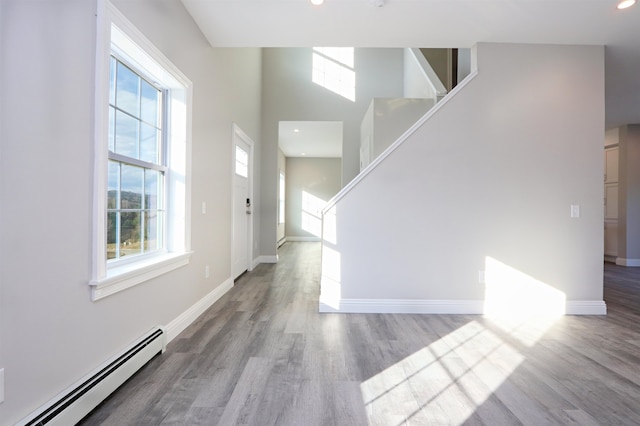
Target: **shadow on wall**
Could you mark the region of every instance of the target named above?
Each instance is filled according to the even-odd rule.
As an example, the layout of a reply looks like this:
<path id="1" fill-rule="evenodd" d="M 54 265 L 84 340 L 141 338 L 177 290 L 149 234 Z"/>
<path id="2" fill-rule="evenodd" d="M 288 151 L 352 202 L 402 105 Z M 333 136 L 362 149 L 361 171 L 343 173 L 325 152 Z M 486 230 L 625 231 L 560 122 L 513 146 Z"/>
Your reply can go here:
<path id="1" fill-rule="evenodd" d="M 306 191 L 302 191 L 301 198 L 302 202 L 301 207 L 301 226 L 304 231 L 308 232 L 314 236 L 320 238 L 322 235 L 322 211 L 328 202 Z"/>

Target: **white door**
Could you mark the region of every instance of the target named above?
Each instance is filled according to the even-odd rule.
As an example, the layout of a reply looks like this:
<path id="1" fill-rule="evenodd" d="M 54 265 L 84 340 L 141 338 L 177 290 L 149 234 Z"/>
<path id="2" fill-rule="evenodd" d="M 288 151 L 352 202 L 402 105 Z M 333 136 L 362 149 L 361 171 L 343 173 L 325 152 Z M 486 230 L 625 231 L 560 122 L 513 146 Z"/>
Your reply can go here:
<path id="1" fill-rule="evenodd" d="M 234 279 L 250 269 L 250 252 L 252 237 L 252 216 L 253 211 L 251 187 L 252 165 L 252 142 L 238 127 L 234 125 L 233 146 L 233 185 L 232 208 L 233 227 L 232 244 L 232 275 Z"/>

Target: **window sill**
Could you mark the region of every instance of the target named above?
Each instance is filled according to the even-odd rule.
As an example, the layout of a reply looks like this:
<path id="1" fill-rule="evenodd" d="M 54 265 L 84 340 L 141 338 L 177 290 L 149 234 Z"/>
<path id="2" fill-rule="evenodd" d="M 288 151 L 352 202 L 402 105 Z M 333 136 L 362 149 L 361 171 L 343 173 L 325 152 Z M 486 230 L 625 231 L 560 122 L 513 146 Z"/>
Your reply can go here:
<path id="1" fill-rule="evenodd" d="M 174 270 L 188 264 L 191 252 L 183 253 L 168 253 L 145 260 L 122 266 L 108 270 L 106 277 L 96 280 L 89 281 L 89 284 L 92 288 L 92 300 L 95 301 L 116 293 Z"/>

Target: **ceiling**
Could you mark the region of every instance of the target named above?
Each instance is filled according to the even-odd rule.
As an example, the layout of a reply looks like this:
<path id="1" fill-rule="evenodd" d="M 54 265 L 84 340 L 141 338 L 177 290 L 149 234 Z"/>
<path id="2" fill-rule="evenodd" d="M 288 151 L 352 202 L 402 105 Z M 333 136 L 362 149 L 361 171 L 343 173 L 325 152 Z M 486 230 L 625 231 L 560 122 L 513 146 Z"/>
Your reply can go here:
<path id="1" fill-rule="evenodd" d="M 280 148 L 286 157 L 305 157 L 338 158 L 342 158 L 343 132 L 343 126 L 342 122 L 332 121 L 281 121 L 279 124 L 279 144 Z"/>
<path id="2" fill-rule="evenodd" d="M 629 123 L 640 123 L 640 3 L 626 10 L 616 10 L 617 0 L 385 0 L 383 7 L 374 7 L 372 0 L 326 0 L 323 6 L 312 6 L 308 0 L 181 0 L 213 47 L 300 47 L 323 46 L 384 47 L 469 47 L 479 42 L 539 43 L 562 44 L 605 45 L 605 62 L 606 124 L 607 128 Z"/>

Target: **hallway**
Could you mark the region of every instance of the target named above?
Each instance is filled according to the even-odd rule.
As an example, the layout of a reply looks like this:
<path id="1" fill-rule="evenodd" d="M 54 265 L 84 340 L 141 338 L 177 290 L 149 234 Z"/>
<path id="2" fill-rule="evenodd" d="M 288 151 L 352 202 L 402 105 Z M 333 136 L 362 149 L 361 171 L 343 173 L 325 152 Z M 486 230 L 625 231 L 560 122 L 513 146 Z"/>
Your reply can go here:
<path id="1" fill-rule="evenodd" d="M 154 359 L 80 424 L 85 425 L 328 425 L 537 424 L 640 424 L 640 271 L 607 264 L 605 268 L 605 297 L 609 310 L 609 316 L 568 316 L 552 320 L 502 321 L 471 315 L 318 314 L 320 264 L 319 243 L 286 243 L 280 250 L 280 264 L 262 265 L 241 277 L 236 286 L 170 344 L 165 354 Z"/>

